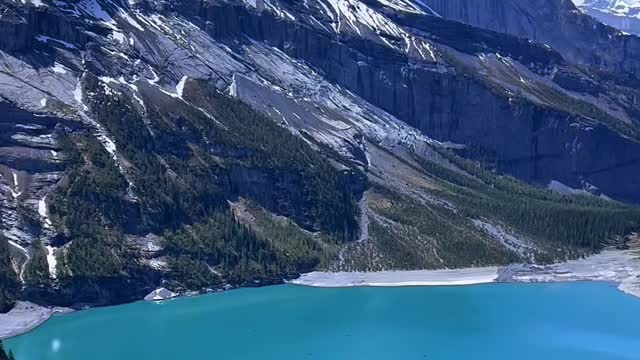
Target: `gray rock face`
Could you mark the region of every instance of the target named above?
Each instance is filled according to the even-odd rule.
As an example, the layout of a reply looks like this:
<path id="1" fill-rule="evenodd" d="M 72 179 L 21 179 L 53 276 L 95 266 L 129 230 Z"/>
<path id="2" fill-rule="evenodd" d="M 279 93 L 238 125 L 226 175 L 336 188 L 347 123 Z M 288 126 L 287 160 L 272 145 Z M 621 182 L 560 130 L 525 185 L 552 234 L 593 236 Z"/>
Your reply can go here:
<path id="1" fill-rule="evenodd" d="M 66 167 L 66 162 L 58 143 L 58 126 L 68 125 L 73 127 L 73 122 L 59 118 L 48 116 L 38 116 L 5 103 L 0 103 L 0 126 L 2 130 L 0 137 L 0 172 L 3 196 L 0 205 L 3 217 L 0 228 L 5 236 L 25 246 L 35 239 L 51 237 L 52 233 L 46 226 L 46 195 L 60 179 Z"/>
<path id="2" fill-rule="evenodd" d="M 603 23 L 611 26 L 630 34 L 640 35 L 640 2 L 633 0 L 628 1 L 622 0 L 574 0 L 575 5 L 580 9 L 589 15 L 597 19 Z"/>
<path id="3" fill-rule="evenodd" d="M 178 186 L 174 193 L 153 194 L 155 184 L 145 183 L 138 168 L 147 166 L 169 183 L 180 176 L 180 167 L 209 165 L 200 172 L 193 202 L 235 201 L 232 197 L 250 198 L 272 214 L 288 217 L 307 232 L 320 231 L 317 211 L 306 199 L 304 170 L 262 166 L 247 161 L 249 150 L 210 140 L 207 135 L 223 136 L 228 129 L 204 94 L 197 103 L 188 91 L 191 83 L 205 84 L 212 93 L 223 92 L 246 103 L 291 132 L 327 159 L 344 203 L 360 203 L 366 221 L 367 199 L 362 199 L 374 161 L 380 178 L 412 197 L 440 207 L 448 203 L 419 190 L 430 186 L 414 156 L 440 156 L 429 145 L 448 147 L 469 158 L 481 160 L 503 173 L 545 186 L 552 181 L 625 201 L 640 203 L 640 80 L 640 45 L 637 38 L 623 35 L 583 14 L 566 0 L 423 0 L 426 5 L 407 0 L 327 0 L 285 1 L 195 0 L 116 2 L 103 0 L 47 1 L 40 5 L 9 0 L 0 1 L 0 51 L 0 230 L 26 258 L 37 238 L 64 256 L 70 242 L 64 240 L 69 231 L 48 216 L 57 187 L 69 182 L 70 160 L 61 155 L 61 134 L 81 135 L 98 148 L 97 162 L 110 165 L 101 178 L 108 199 L 98 197 L 96 212 L 111 210 L 110 224 L 126 239 L 164 232 L 189 222 L 188 210 L 171 206 L 190 190 Z M 164 266 L 125 277 L 106 277 L 99 280 L 75 278 L 54 296 L 46 288 L 26 289 L 29 298 L 92 303 L 120 302 L 140 297 L 159 285 Z M 149 263 L 159 264 L 162 249 L 145 254 Z M 353 215 L 350 224 L 348 237 L 356 238 Z M 153 204 L 145 210 L 144 198 L 153 196 Z M 48 256 L 49 265 L 54 268 L 56 259 Z"/>
<path id="4" fill-rule="evenodd" d="M 640 38 L 623 34 L 616 29 L 605 25 L 576 9 L 571 0 L 428 0 L 424 1 L 436 12 L 444 18 L 462 22 L 473 26 L 511 34 L 549 45 L 560 52 L 568 60 L 575 63 L 595 66 L 602 69 L 620 72 L 629 72 L 636 75 L 640 74 Z"/>
<path id="5" fill-rule="evenodd" d="M 283 21 L 266 13 L 259 14 L 243 7 L 211 6 L 208 12 L 208 33 L 222 41 L 237 34 L 244 34 L 277 46 L 291 56 L 306 61 L 322 71 L 327 78 L 349 89 L 373 104 L 389 112 L 433 138 L 467 145 L 464 155 L 491 161 L 496 164 L 498 171 L 515 175 L 528 181 L 544 184 L 557 180 L 578 188 L 591 184 L 612 198 L 638 202 L 640 198 L 635 189 L 640 181 L 638 143 L 600 125 L 590 126 L 583 125 L 585 118 L 574 115 L 570 109 L 554 110 L 524 101 L 515 101 L 506 94 L 498 94 L 483 81 L 455 71 L 436 71 L 427 64 L 414 64 L 408 56 L 374 43 L 350 38 L 339 41 L 294 22 Z M 474 28 L 475 36 L 483 36 L 502 47 L 500 51 L 507 53 L 527 64 L 543 59 L 540 71 L 544 72 L 544 67 L 562 69 L 563 60 L 553 52 L 494 33 L 484 33 Z M 467 36 L 453 35 L 469 29 L 449 22 L 423 18 L 398 18 L 398 23 L 414 27 L 415 31 L 429 31 L 434 38 L 472 53 L 476 49 L 460 47 L 459 43 L 470 40 Z M 556 69 L 555 81 L 570 90 L 586 93 L 595 92 L 592 80 L 559 75 Z M 588 149 L 607 149 L 594 154 Z M 499 13 L 503 10 L 490 8 Z"/>
<path id="6" fill-rule="evenodd" d="M 165 288 L 160 288 L 153 291 L 146 296 L 144 298 L 145 301 L 158 301 L 167 300 L 175 297 L 179 295 L 175 293 L 174 293 L 169 290 Z"/>

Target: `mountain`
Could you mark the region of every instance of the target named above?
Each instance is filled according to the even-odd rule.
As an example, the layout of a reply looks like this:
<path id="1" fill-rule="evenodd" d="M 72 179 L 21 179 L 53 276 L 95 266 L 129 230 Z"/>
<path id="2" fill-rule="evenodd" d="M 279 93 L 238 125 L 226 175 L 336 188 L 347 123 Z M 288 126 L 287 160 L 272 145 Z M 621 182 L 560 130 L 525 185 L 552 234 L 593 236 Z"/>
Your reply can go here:
<path id="1" fill-rule="evenodd" d="M 634 0 L 574 0 L 575 5 L 581 10 L 597 19 L 605 24 L 609 25 L 625 32 L 637 35 L 640 35 L 640 1 Z"/>
<path id="2" fill-rule="evenodd" d="M 429 7 L 441 17 L 461 22 L 477 27 L 510 34 L 529 39 L 549 46 L 560 53 L 565 60 L 574 64 L 585 65 L 610 72 L 631 73 L 637 79 L 640 68 L 640 41 L 638 37 L 625 34 L 614 28 L 603 24 L 581 11 L 569 0 L 533 0 L 529 1 L 515 0 L 425 0 Z"/>
<path id="3" fill-rule="evenodd" d="M 562 0 L 509 1 L 309 0 L 115 1 L 111 0 L 27 1 L 0 0 L 0 42 L 0 200 L 0 307 L 6 309 L 18 298 L 46 304 L 111 304 L 139 299 L 159 286 L 181 291 L 276 283 L 314 269 L 353 270 L 443 268 L 524 262 L 547 263 L 592 253 L 609 244 L 621 244 L 639 225 L 640 141 L 640 63 L 638 38 L 626 36 L 578 12 L 574 6 Z"/>

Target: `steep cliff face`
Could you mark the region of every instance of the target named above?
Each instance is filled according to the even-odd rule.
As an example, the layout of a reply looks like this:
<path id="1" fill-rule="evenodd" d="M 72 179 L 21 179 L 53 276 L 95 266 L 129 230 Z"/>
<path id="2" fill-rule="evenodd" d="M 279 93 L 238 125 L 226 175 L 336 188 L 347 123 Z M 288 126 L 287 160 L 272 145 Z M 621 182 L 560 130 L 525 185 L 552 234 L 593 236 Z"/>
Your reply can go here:
<path id="1" fill-rule="evenodd" d="M 2 222 L 1 227 L 3 235 L 13 241 L 24 244 L 41 237 L 45 238 L 54 236 L 50 228 L 50 223 L 46 209 L 47 195 L 60 180 L 67 166 L 66 159 L 62 153 L 58 139 L 63 127 L 78 128 L 76 122 L 52 116 L 36 116 L 32 113 L 19 109 L 7 103 L 0 103 L 2 134 L 0 138 L 0 171 L 2 175 Z"/>
<path id="2" fill-rule="evenodd" d="M 618 30 L 603 24 L 578 10 L 570 0 L 535 0 L 531 1 L 519 0 L 428 0 L 424 2 L 438 14 L 444 18 L 462 22 L 473 26 L 511 34 L 547 44 L 557 50 L 569 61 L 611 71 L 631 73 L 638 77 L 640 73 L 640 39 L 634 36 L 625 35 Z"/>
<path id="3" fill-rule="evenodd" d="M 635 188 L 640 181 L 638 143 L 605 126 L 589 124 L 592 114 L 575 110 L 584 99 L 575 94 L 589 93 L 593 80 L 576 72 L 565 74 L 564 83 L 560 74 L 567 65 L 557 53 L 538 45 L 532 45 L 526 40 L 469 28 L 453 23 L 418 15 L 402 15 L 396 22 L 411 28 L 414 33 L 427 33 L 446 48 L 435 45 L 437 62 L 417 62 L 408 55 L 373 42 L 355 38 L 335 39 L 293 21 L 284 21 L 267 13 L 257 13 L 240 6 L 212 6 L 207 11 L 207 32 L 223 41 L 241 34 L 275 45 L 289 55 L 302 60 L 321 70 L 327 78 L 356 93 L 373 104 L 389 112 L 433 138 L 466 145 L 465 155 L 495 163 L 498 172 L 512 174 L 528 181 L 544 185 L 556 180 L 577 188 L 594 186 L 612 198 L 636 202 L 640 200 Z M 522 100 L 514 100 L 510 91 L 496 91 L 496 79 L 479 79 L 476 72 L 495 71 L 495 67 L 505 65 L 494 59 L 485 60 L 487 70 L 481 68 L 469 70 L 459 66 L 470 62 L 466 57 L 448 46 L 471 55 L 481 51 L 495 51 L 518 60 L 532 69 L 507 69 L 522 74 L 506 81 L 527 82 L 522 78 L 533 76 L 530 71 L 542 73 L 547 79 L 535 77 L 533 81 L 556 81 L 574 93 L 567 95 L 550 84 L 541 84 L 539 89 L 521 88 L 511 91 L 524 93 Z M 538 94 L 553 91 L 568 99 L 548 100 L 553 95 Z M 589 148 L 605 149 L 606 156 L 592 155 Z M 631 99 L 630 111 L 637 111 L 637 97 Z M 531 101 L 526 93 L 532 93 L 542 101 Z M 609 117 L 606 113 L 598 115 L 602 118 Z M 595 96 L 606 92 L 600 89 Z"/>
<path id="4" fill-rule="evenodd" d="M 485 2 L 504 34 L 440 17 L 438 6 L 405 0 L 211 1 L 141 1 L 134 4 L 99 0 L 36 3 L 0 0 L 0 29 L 16 36 L 0 38 L 0 210 L 2 214 L 1 280 L 8 285 L 0 295 L 0 308 L 16 297 L 57 304 L 103 304 L 132 300 L 159 285 L 178 290 L 275 283 L 312 269 L 358 270 L 435 268 L 559 260 L 592 252 L 609 243 L 620 243 L 638 225 L 639 213 L 635 207 L 598 198 L 638 202 L 640 93 L 632 56 L 602 69 L 584 66 L 564 50 L 516 36 L 510 19 L 516 15 L 532 21 L 521 31 L 531 31 L 555 22 L 577 33 L 581 28 L 561 16 L 536 18 L 495 3 Z M 545 189 L 548 184 L 561 184 L 575 192 L 597 196 L 568 197 Z M 610 57 L 633 48 L 612 42 Z M 552 4 L 558 12 L 576 10 L 558 0 Z M 538 186 L 532 187 L 502 174 L 512 175 Z M 579 44 L 576 55 L 588 49 Z"/>
<path id="5" fill-rule="evenodd" d="M 573 0 L 574 4 L 582 11 L 597 19 L 603 23 L 630 34 L 640 35 L 640 2 L 633 0 Z"/>

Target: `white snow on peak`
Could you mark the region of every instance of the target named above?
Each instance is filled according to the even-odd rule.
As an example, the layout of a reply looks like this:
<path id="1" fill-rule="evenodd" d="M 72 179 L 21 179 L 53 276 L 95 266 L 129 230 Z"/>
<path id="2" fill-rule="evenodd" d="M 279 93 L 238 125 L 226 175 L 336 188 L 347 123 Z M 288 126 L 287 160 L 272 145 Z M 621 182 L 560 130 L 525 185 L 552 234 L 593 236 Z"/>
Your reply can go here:
<path id="1" fill-rule="evenodd" d="M 378 0 L 378 2 L 382 4 L 400 11 L 416 13 L 424 14 L 424 12 L 411 1 L 399 0 Z"/>
<path id="2" fill-rule="evenodd" d="M 573 0 L 574 4 L 578 7 L 583 9 L 588 8 L 594 9 L 617 16 L 624 17 L 634 17 L 640 19 L 640 0 Z"/>
<path id="3" fill-rule="evenodd" d="M 371 38 L 387 46 L 406 53 L 417 55 L 421 58 L 430 62 L 438 62 L 433 45 L 422 39 L 412 35 L 381 12 L 367 3 L 356 0 L 318 0 L 325 13 L 333 20 L 332 25 L 333 29 L 336 33 L 349 32 L 354 32 L 360 36 Z M 424 14 L 423 8 L 429 10 L 427 5 L 423 3 L 422 8 L 409 0 L 377 0 L 382 4 L 400 11 Z"/>
<path id="4" fill-rule="evenodd" d="M 403 39 L 406 43 L 410 35 L 399 26 L 377 11 L 373 9 L 363 2 L 352 0 L 319 0 L 326 2 L 333 10 L 333 14 L 337 14 L 337 22 L 333 25 L 336 32 L 342 32 L 350 29 L 354 31 L 359 35 L 364 35 L 362 31 L 377 35 L 380 41 L 391 47 L 397 48 L 397 46 L 390 42 L 389 38 Z M 332 16 L 330 10 L 328 15 Z M 406 45 L 402 50 L 408 48 Z"/>

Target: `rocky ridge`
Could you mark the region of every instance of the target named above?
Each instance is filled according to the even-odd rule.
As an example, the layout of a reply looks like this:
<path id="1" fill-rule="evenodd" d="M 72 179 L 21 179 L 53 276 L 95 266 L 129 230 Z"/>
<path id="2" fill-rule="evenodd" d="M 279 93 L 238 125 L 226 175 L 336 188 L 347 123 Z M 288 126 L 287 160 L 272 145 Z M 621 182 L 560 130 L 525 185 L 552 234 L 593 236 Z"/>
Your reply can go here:
<path id="1" fill-rule="evenodd" d="M 5 0 L 0 3 L 0 29 L 11 36 L 0 38 L 0 121 L 6 130 L 0 140 L 2 231 L 23 298 L 45 303 L 111 303 L 140 298 L 162 284 L 174 289 L 271 283 L 319 267 L 337 270 L 457 267 L 502 264 L 514 261 L 548 262 L 597 250 L 603 242 L 622 241 L 636 224 L 636 209 L 597 197 L 637 203 L 640 174 L 638 115 L 637 38 L 626 36 L 577 13 L 574 6 L 559 0 L 529 7 L 518 1 L 484 3 L 393 0 L 223 1 L 147 1 L 125 2 L 98 0 L 25 2 Z M 580 233 L 575 243 L 558 243 L 548 234 L 493 211 L 484 214 L 471 198 L 497 198 L 526 185 L 506 183 L 495 174 L 508 174 L 535 185 L 559 184 L 597 196 L 574 200 L 539 189 L 521 192 L 548 210 L 569 202 L 589 214 L 595 210 L 620 214 L 597 242 Z M 196 234 L 219 233 L 228 246 L 237 235 L 259 249 L 260 258 L 235 254 Z M 488 164 L 495 173 L 477 172 L 458 156 Z M 603 42 L 602 58 L 585 45 L 586 37 Z M 530 26 L 516 26 L 505 19 L 532 18 Z M 200 269 L 208 276 L 196 279 L 184 269 Z M 404 211 L 425 216 L 409 219 L 397 216 Z M 550 32 L 552 24 L 562 24 L 567 30 Z M 82 254 L 100 266 L 88 267 Z M 449 241 L 453 230 L 460 241 Z M 482 18 L 478 10 L 492 9 Z M 560 208 L 563 216 L 574 210 Z"/>

